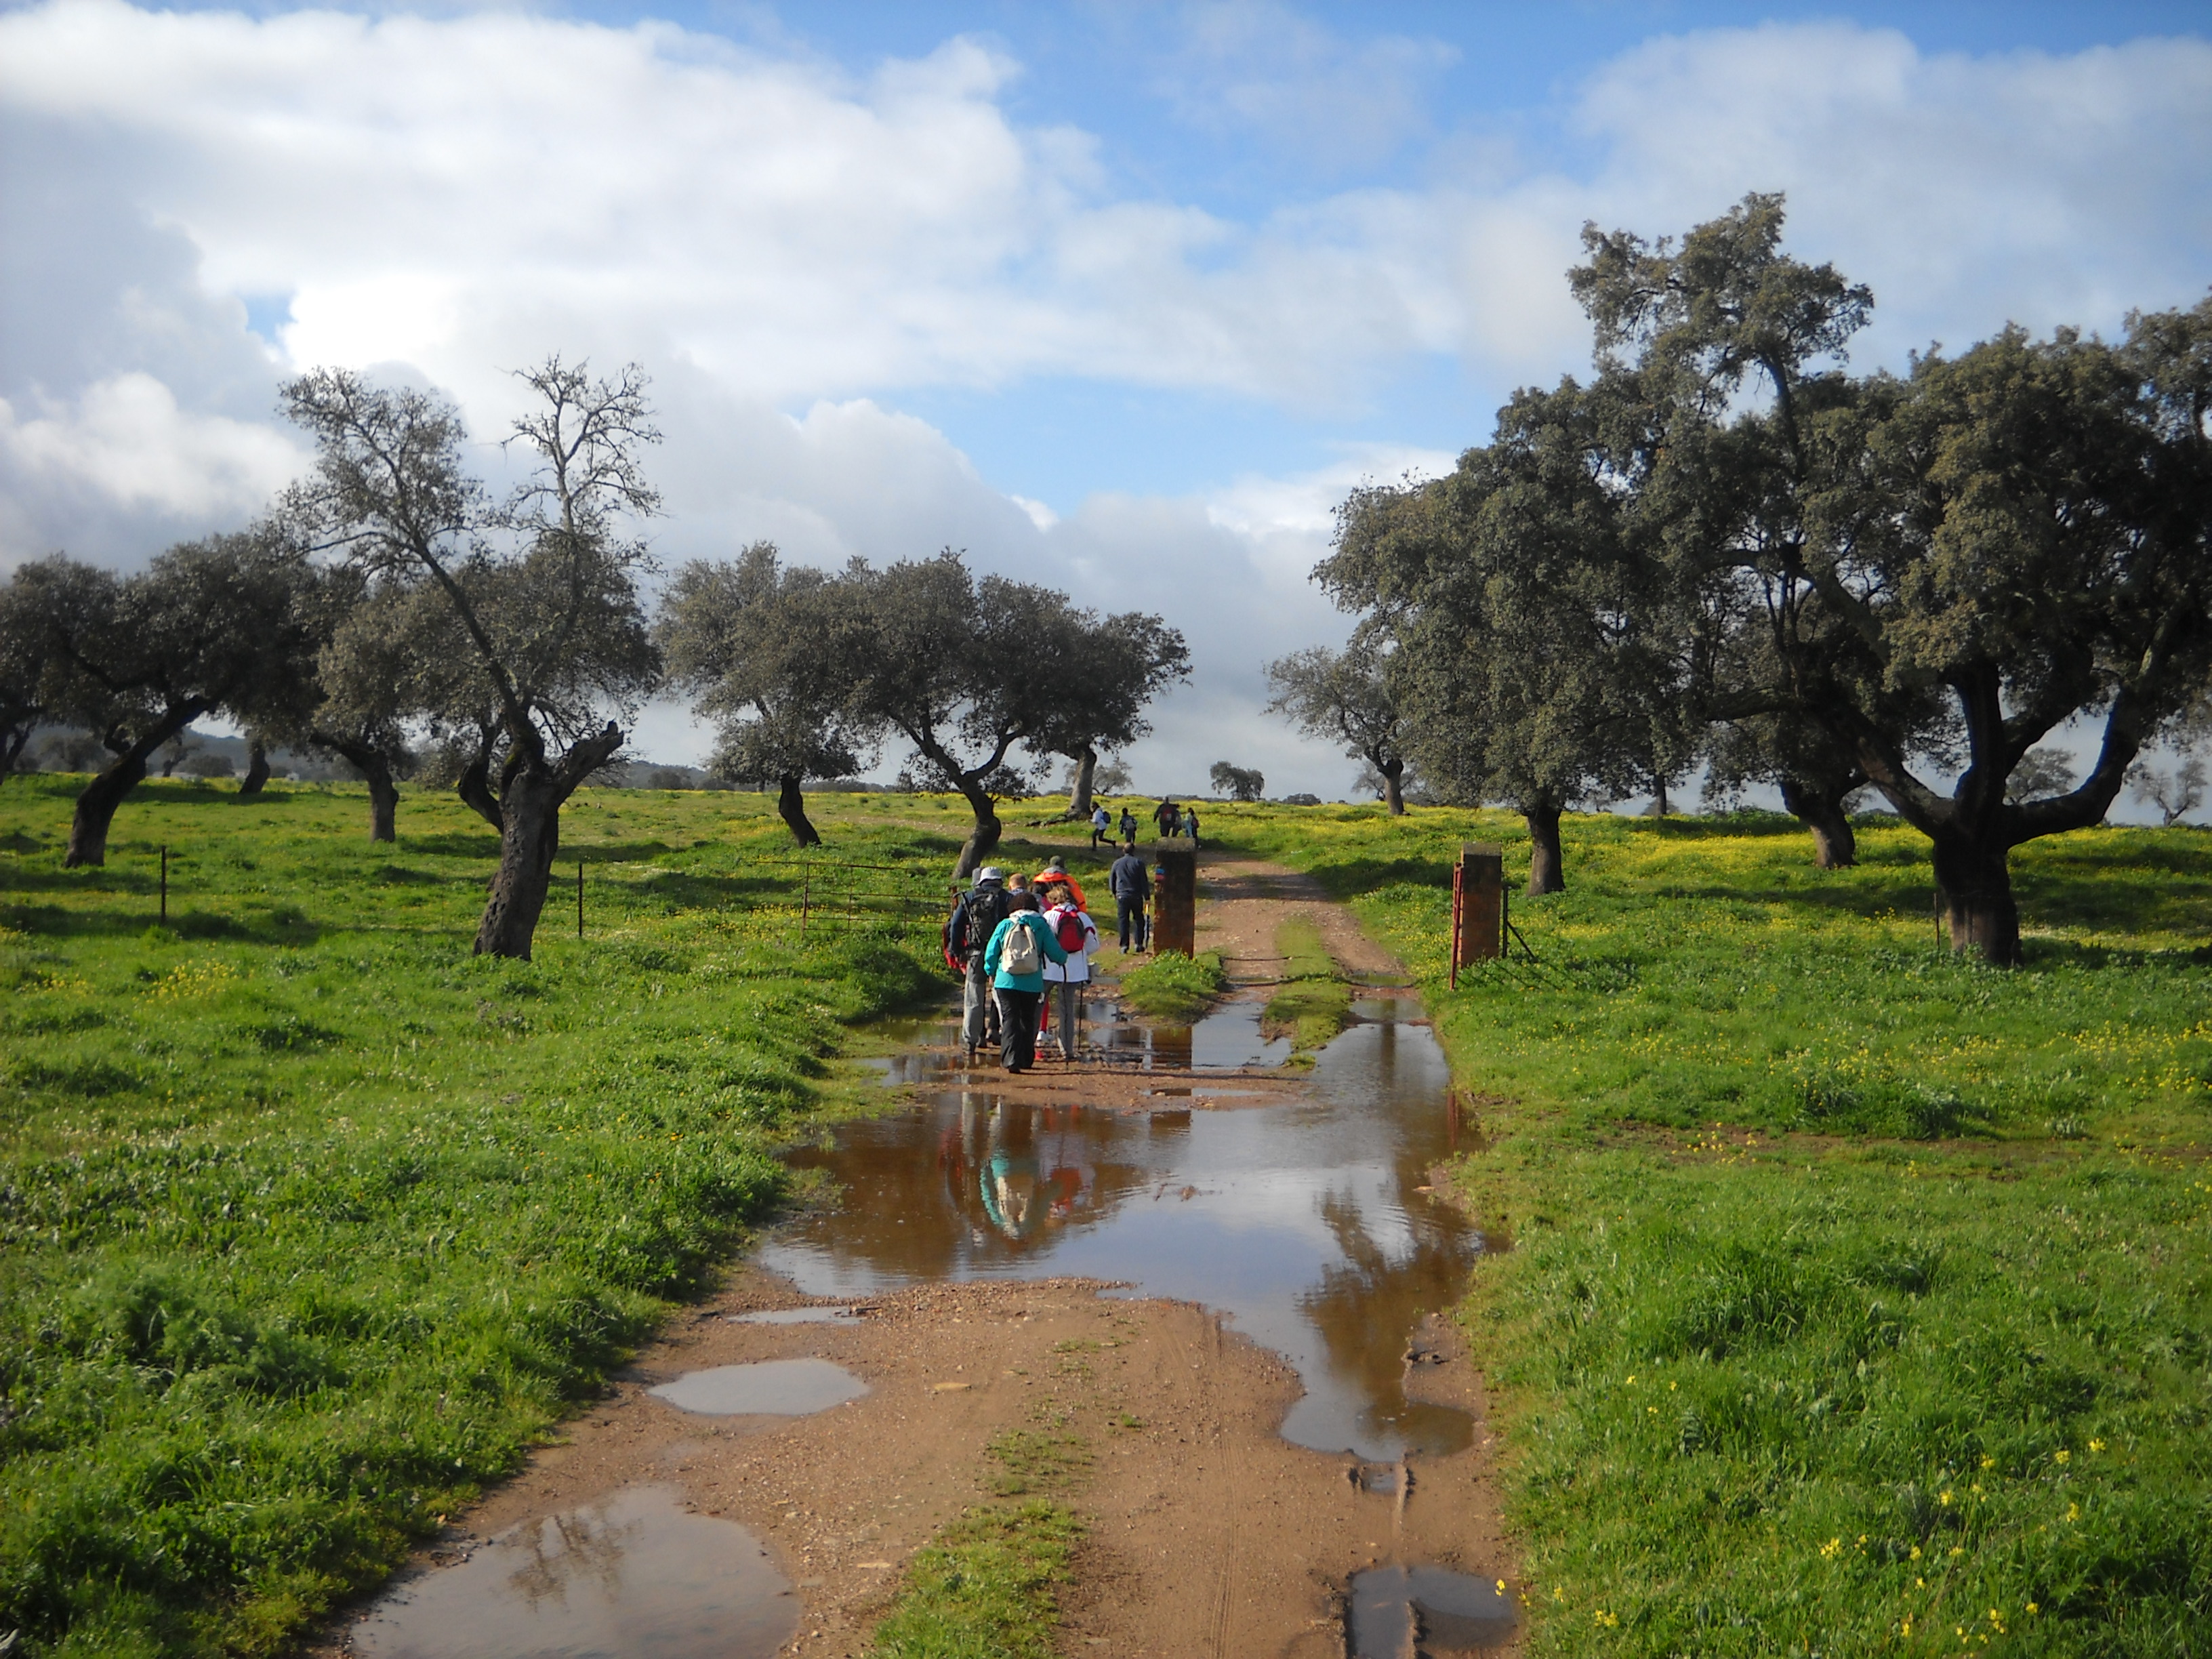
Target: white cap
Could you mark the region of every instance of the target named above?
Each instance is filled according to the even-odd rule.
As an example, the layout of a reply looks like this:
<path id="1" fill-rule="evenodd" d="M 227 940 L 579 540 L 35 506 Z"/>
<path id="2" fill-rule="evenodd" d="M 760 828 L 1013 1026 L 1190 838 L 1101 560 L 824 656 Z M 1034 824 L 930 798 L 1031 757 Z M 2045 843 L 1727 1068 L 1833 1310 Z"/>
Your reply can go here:
<path id="1" fill-rule="evenodd" d="M 977 871 L 975 878 L 976 884 L 994 882 L 1004 882 L 1005 872 L 998 866 L 987 866 Z"/>

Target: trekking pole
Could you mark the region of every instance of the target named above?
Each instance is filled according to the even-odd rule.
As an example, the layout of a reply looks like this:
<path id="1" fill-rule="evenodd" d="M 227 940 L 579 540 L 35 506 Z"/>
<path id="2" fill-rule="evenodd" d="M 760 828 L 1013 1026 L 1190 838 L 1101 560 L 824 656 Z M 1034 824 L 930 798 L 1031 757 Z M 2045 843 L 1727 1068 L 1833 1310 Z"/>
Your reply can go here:
<path id="1" fill-rule="evenodd" d="M 164 843 L 161 848 L 160 890 L 160 922 L 166 926 L 168 878 L 169 849 Z"/>

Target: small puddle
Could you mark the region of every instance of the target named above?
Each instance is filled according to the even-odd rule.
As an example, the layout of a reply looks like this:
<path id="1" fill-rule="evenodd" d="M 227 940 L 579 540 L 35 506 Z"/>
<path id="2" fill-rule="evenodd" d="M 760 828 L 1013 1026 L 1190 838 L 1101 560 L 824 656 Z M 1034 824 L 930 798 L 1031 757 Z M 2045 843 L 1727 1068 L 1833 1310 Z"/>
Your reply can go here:
<path id="1" fill-rule="evenodd" d="M 765 1414 L 808 1415 L 864 1396 L 870 1392 L 867 1385 L 842 1367 L 824 1359 L 808 1358 L 727 1365 L 692 1371 L 647 1390 L 653 1396 L 689 1413 L 714 1415 Z"/>
<path id="2" fill-rule="evenodd" d="M 730 1322 L 764 1325 L 786 1325 L 818 1323 L 858 1323 L 858 1310 L 849 1306 L 807 1306 L 727 1316 Z"/>
<path id="3" fill-rule="evenodd" d="M 1137 1019 L 1116 1004 L 1096 1030 L 1109 1063 L 1133 1064 L 1154 1071 L 1225 1070 L 1279 1065 L 1290 1058 L 1294 1046 L 1290 1038 L 1265 1039 L 1261 1031 L 1261 1002 L 1246 1000 L 1224 1003 L 1191 1025 L 1153 1025 Z"/>
<path id="4" fill-rule="evenodd" d="M 1372 1568 L 1352 1576 L 1349 1649 L 1352 1659 L 1402 1659 L 1411 1654 L 1436 1656 L 1491 1654 L 1511 1638 L 1516 1623 L 1513 1607 L 1499 1582 L 1426 1565 Z"/>
<path id="5" fill-rule="evenodd" d="M 599 1504 L 518 1527 L 484 1545 L 458 1565 L 431 1570 L 401 1583 L 349 1632 L 354 1650 L 369 1659 L 770 1659 L 797 1631 L 800 1608 L 791 1586 L 751 1533 L 734 1522 L 686 1512 L 669 1486 L 641 1486 L 618 1492 Z"/>
<path id="6" fill-rule="evenodd" d="M 1355 1024 L 1327 1046 L 1297 1091 L 1223 1111 L 1190 1112 L 1180 1100 L 1135 1115 L 1006 1100 L 978 1075 L 973 1087 L 939 1087 L 908 1110 L 842 1126 L 830 1144 L 793 1151 L 793 1165 L 820 1169 L 845 1194 L 837 1210 L 803 1216 L 770 1238 L 757 1259 L 811 1297 L 860 1299 L 917 1282 L 1069 1275 L 1129 1282 L 1130 1295 L 1192 1301 L 1224 1310 L 1246 1335 L 1285 1357 L 1306 1389 L 1281 1426 L 1292 1443 L 1376 1462 L 1459 1451 L 1473 1443 L 1468 1413 L 1405 1397 L 1403 1355 L 1418 1320 L 1456 1301 L 1485 1242 L 1462 1210 L 1427 1192 L 1428 1171 L 1458 1147 L 1463 1122 L 1443 1054 L 1425 1024 Z M 1255 1002 L 1230 1005 L 1187 1032 L 1189 1054 L 1226 1066 L 1266 1060 Z M 1108 1047 L 1161 1065 L 1176 1036 L 1127 1020 L 1100 1026 Z"/>

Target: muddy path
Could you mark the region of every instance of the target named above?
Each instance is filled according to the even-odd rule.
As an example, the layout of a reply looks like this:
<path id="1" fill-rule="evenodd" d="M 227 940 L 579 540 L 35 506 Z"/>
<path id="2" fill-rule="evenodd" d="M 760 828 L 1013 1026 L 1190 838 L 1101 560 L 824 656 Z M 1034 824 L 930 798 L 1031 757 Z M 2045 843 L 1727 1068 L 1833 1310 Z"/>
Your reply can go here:
<path id="1" fill-rule="evenodd" d="M 458 1525 L 395 1592 L 356 1613 L 321 1650 L 401 1659 L 598 1653 L 689 1658 L 863 1654 L 906 1560 L 939 1526 L 992 1494 L 995 1438 L 1044 1426 L 1079 1439 L 1089 1466 L 1068 1499 L 1087 1521 L 1056 1644 L 1062 1654 L 1285 1656 L 1510 1651 L 1513 1571 L 1501 1536 L 1478 1365 L 1444 1317 L 1488 1242 L 1431 1187 L 1465 1129 L 1434 1041 L 1411 1001 L 1377 1002 L 1304 1073 L 1285 1073 L 1256 1018 L 1281 920 L 1310 915 L 1346 972 L 1385 983 L 1399 970 L 1341 908 L 1291 872 L 1214 855 L 1205 861 L 1199 937 L 1250 990 L 1185 1030 L 1103 1017 L 1087 1060 L 1014 1079 L 960 1066 L 950 1021 L 927 1024 L 884 1070 L 905 1104 L 793 1153 L 842 1195 L 781 1227 L 724 1285 L 638 1356 L 609 1398 Z"/>

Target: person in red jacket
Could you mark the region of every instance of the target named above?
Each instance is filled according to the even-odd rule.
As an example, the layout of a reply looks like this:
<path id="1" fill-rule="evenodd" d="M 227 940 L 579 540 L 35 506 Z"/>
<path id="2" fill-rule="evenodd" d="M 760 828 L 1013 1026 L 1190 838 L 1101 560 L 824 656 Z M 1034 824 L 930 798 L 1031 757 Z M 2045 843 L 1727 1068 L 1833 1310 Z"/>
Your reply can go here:
<path id="1" fill-rule="evenodd" d="M 1088 913 L 1087 902 L 1079 884 L 1066 872 L 1063 858 L 1055 855 L 1033 878 L 1032 887 L 1041 894 L 1048 884 L 1057 884 L 1065 885 L 1069 889 L 1077 908 Z"/>

